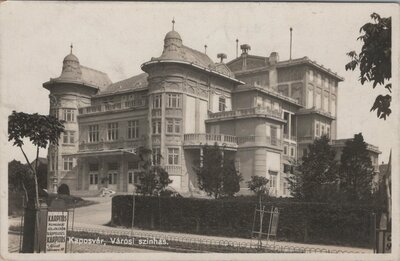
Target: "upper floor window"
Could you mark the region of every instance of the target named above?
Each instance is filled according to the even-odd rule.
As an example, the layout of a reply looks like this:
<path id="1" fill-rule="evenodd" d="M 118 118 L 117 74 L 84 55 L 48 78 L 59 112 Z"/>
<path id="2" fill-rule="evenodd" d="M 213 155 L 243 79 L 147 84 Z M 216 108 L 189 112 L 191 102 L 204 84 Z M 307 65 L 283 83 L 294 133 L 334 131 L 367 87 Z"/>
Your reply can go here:
<path id="1" fill-rule="evenodd" d="M 328 112 L 329 110 L 329 101 L 328 96 L 330 95 L 326 93 L 324 94 L 323 103 L 323 108 L 325 112 Z"/>
<path id="2" fill-rule="evenodd" d="M 290 149 L 290 155 L 291 157 L 295 157 L 295 149 L 296 148 L 292 147 Z"/>
<path id="3" fill-rule="evenodd" d="M 326 78 L 324 80 L 324 86 L 325 88 L 329 88 L 329 80 L 330 79 Z"/>
<path id="4" fill-rule="evenodd" d="M 275 171 L 269 171 L 270 177 L 270 187 L 272 188 L 276 188 L 277 186 L 277 174 L 279 174 Z"/>
<path id="5" fill-rule="evenodd" d="M 331 127 L 327 126 L 327 133 L 326 133 L 328 138 L 330 138 L 330 128 Z"/>
<path id="6" fill-rule="evenodd" d="M 154 95 L 153 100 L 153 108 L 161 108 L 162 104 L 162 95 L 160 94 L 156 94 L 158 95 Z"/>
<path id="7" fill-rule="evenodd" d="M 168 148 L 168 164 L 171 165 L 178 165 L 179 163 L 179 148 Z"/>
<path id="8" fill-rule="evenodd" d="M 320 135 L 320 127 L 319 123 L 316 123 L 316 129 L 315 136 L 319 137 Z"/>
<path id="9" fill-rule="evenodd" d="M 225 111 L 226 107 L 226 99 L 223 97 L 219 97 L 219 111 L 221 112 Z"/>
<path id="10" fill-rule="evenodd" d="M 152 151 L 152 157 L 153 165 L 160 165 L 161 163 L 161 149 L 159 148 L 153 148 Z"/>
<path id="11" fill-rule="evenodd" d="M 73 131 L 64 131 L 63 136 L 63 143 L 66 144 L 74 144 L 75 140 L 74 141 L 74 136 L 75 132 Z"/>
<path id="12" fill-rule="evenodd" d="M 309 72 L 309 79 L 312 83 L 314 80 L 314 73 L 311 69 Z"/>
<path id="13" fill-rule="evenodd" d="M 134 120 L 132 121 L 128 121 L 128 139 L 132 139 L 140 137 L 139 136 L 139 127 L 138 120 Z"/>
<path id="14" fill-rule="evenodd" d="M 181 95 L 179 94 L 168 94 L 167 97 L 167 107 L 170 108 L 180 108 L 181 106 Z"/>
<path id="15" fill-rule="evenodd" d="M 167 119 L 167 133 L 174 133 L 178 134 L 180 133 L 181 125 L 181 120 L 177 119 Z"/>
<path id="16" fill-rule="evenodd" d="M 321 109 L 321 101 L 322 95 L 321 97 L 321 92 L 319 89 L 316 93 L 316 102 L 315 106 L 317 109 Z"/>
<path id="17" fill-rule="evenodd" d="M 69 156 L 64 156 L 63 159 L 64 170 L 68 171 L 72 170 L 73 166 L 73 157 Z"/>
<path id="18" fill-rule="evenodd" d="M 75 109 L 63 109 L 63 120 L 67 122 L 74 122 L 75 120 Z"/>
<path id="19" fill-rule="evenodd" d="M 325 126 L 321 124 L 321 135 L 324 135 L 325 133 Z"/>
<path id="20" fill-rule="evenodd" d="M 309 88 L 308 87 L 307 94 L 307 108 L 312 108 L 314 106 L 313 95 L 314 95 L 313 93 L 313 89 Z"/>
<path id="21" fill-rule="evenodd" d="M 322 79 L 320 74 L 317 74 L 316 76 L 317 80 L 317 84 L 320 86 L 322 83 Z"/>
<path id="22" fill-rule="evenodd" d="M 97 125 L 89 125 L 89 142 L 98 142 L 99 140 L 99 126 Z"/>
<path id="23" fill-rule="evenodd" d="M 107 134 L 107 139 L 110 141 L 119 139 L 118 138 L 118 123 L 108 123 Z"/>
<path id="24" fill-rule="evenodd" d="M 284 155 L 288 155 L 288 146 L 285 145 L 284 148 Z"/>
<path id="25" fill-rule="evenodd" d="M 153 120 L 152 123 L 152 133 L 155 134 L 161 134 L 161 121 L 159 120 Z"/>

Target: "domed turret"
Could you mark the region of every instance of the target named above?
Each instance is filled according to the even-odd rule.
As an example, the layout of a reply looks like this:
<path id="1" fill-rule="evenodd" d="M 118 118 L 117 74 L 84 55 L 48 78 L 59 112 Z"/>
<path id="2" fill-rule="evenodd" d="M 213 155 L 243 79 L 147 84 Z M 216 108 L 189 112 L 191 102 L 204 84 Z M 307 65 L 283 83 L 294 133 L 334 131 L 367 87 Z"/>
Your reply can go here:
<path id="1" fill-rule="evenodd" d="M 67 79 L 81 79 L 82 72 L 81 72 L 79 60 L 72 52 L 73 47 L 71 43 L 71 52 L 64 58 L 63 63 L 62 72 L 60 78 Z"/>
<path id="2" fill-rule="evenodd" d="M 179 33 L 174 30 L 174 28 L 175 20 L 172 20 L 172 25 L 173 23 L 172 30 L 173 31 L 168 32 L 165 37 L 164 40 L 164 50 L 169 49 L 176 50 L 176 47 L 179 47 L 178 48 L 182 46 L 182 39 Z"/>

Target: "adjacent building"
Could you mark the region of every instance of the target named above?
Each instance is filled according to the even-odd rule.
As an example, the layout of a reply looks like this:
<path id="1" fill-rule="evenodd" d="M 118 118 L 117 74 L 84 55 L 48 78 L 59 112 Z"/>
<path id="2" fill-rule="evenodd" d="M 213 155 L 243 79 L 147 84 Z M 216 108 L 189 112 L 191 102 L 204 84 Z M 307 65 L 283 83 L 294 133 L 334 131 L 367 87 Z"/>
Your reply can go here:
<path id="1" fill-rule="evenodd" d="M 344 79 L 330 70 L 306 57 L 280 61 L 278 53 L 273 52 L 267 57 L 251 55 L 249 44 L 241 45 L 242 54 L 230 62 L 224 63 L 225 54 L 219 54 L 220 61 L 215 62 L 204 53 L 186 46 L 178 32 L 172 30 L 165 35 L 162 55 L 141 65 L 143 73 L 113 84 L 105 73 L 81 65 L 79 60 L 72 52 L 64 58 L 61 76 L 42 84 L 50 93 L 50 113 L 65 121 L 66 130 L 61 138 L 59 146 L 50 146 L 48 155 L 49 161 L 49 188 L 65 182 L 73 192 L 89 193 L 105 186 L 120 192 L 132 192 L 137 181 L 136 173 L 140 168 L 140 160 L 135 151 L 141 146 L 151 149 L 153 164 L 160 164 L 167 170 L 172 181 L 170 186 L 186 196 L 198 192 L 193 165 L 201 156 L 203 145 L 216 143 L 224 150 L 224 154 L 234 160 L 244 179 L 241 187 L 246 191 L 246 182 L 253 174 L 270 178 L 271 194 L 277 196 L 289 196 L 288 185 L 285 178 L 293 172 L 293 164 L 307 152 L 307 147 L 316 138 L 326 134 L 335 141 L 337 130 L 338 85 Z"/>

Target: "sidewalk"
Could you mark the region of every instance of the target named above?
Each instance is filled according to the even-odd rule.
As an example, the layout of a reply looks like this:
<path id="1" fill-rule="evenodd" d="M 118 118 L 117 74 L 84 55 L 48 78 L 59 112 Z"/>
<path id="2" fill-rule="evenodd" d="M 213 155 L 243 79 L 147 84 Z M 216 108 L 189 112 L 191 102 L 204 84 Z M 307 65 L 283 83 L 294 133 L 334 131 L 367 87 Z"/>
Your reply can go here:
<path id="1" fill-rule="evenodd" d="M 183 237 L 189 240 L 193 239 L 194 240 L 199 239 L 203 240 L 226 241 L 226 240 L 237 243 L 245 243 L 249 244 L 251 243 L 255 244 L 258 242 L 254 239 L 236 238 L 231 237 L 211 236 L 170 232 L 148 230 L 144 230 L 135 228 L 133 230 L 128 228 L 116 227 L 110 227 L 102 225 L 82 223 L 80 222 L 75 222 L 74 227 L 74 231 L 92 231 L 97 233 L 106 234 L 122 234 L 129 235 L 132 231 L 134 236 L 140 234 L 145 234 L 149 236 L 157 238 L 170 237 Z M 350 247 L 345 246 L 329 245 L 309 244 L 293 242 L 284 242 L 278 241 L 274 243 L 270 241 L 269 244 L 275 244 L 276 246 L 289 247 L 294 247 L 314 249 L 323 249 L 333 251 L 338 251 L 360 253 L 373 253 L 373 249 Z M 20 219 L 9 219 L 9 225 L 20 225 Z"/>

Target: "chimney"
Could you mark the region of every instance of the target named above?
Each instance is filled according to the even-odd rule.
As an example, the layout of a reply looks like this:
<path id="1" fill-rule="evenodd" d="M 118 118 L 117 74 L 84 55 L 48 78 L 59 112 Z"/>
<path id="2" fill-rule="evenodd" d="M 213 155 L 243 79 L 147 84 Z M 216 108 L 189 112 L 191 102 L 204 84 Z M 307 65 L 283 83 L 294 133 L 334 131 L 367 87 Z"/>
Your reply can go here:
<path id="1" fill-rule="evenodd" d="M 248 51 L 252 49 L 251 48 L 250 45 L 246 44 L 242 44 L 244 45 L 240 45 L 240 47 L 242 51 L 242 52 L 241 56 L 243 57 L 242 70 L 246 70 L 247 68 L 247 59 Z"/>
<path id="2" fill-rule="evenodd" d="M 277 71 L 276 66 L 279 61 L 279 56 L 277 52 L 271 52 L 270 56 L 269 57 L 269 65 L 270 63 L 269 72 L 269 85 L 273 90 L 277 91 L 278 79 L 278 75 Z"/>

